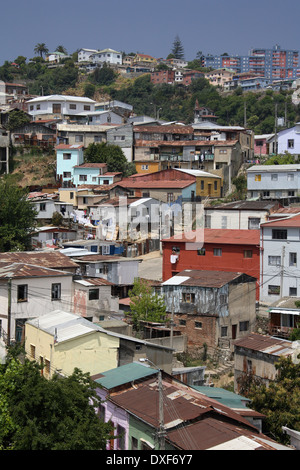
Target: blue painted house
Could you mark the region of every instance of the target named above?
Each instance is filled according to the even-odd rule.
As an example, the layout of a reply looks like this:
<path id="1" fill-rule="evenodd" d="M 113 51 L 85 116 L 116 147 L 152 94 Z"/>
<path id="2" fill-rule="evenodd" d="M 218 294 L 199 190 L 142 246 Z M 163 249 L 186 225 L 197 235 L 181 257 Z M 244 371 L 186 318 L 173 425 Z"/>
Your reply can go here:
<path id="1" fill-rule="evenodd" d="M 69 183 L 73 182 L 73 167 L 84 164 L 84 149 L 83 145 L 71 145 L 61 144 L 56 147 L 56 176 L 58 180 L 61 180 L 63 186 Z"/>

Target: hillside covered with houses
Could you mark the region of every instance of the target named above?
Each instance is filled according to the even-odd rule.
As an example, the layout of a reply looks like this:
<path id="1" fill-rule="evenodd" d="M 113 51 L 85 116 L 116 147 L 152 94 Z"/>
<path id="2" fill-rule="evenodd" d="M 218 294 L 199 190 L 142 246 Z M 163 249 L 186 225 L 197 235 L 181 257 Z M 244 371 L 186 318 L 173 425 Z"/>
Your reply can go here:
<path id="1" fill-rule="evenodd" d="M 278 68 L 275 59 L 271 72 L 262 66 L 262 51 L 252 50 L 246 58 L 204 55 L 188 63 L 175 50 L 164 60 L 144 54 L 83 48 L 70 55 L 63 50 L 50 52 L 40 44 L 33 59 L 19 58 L 0 67 L 0 223 L 0 335 L 2 365 L 6 360 L 8 347 L 22 344 L 26 358 L 39 364 L 45 380 L 69 377 L 76 368 L 91 377 L 102 403 L 95 412 L 104 423 L 113 423 L 113 435 L 105 444 L 106 450 L 126 451 L 147 450 L 187 451 L 198 450 L 292 450 L 300 448 L 300 422 L 295 415 L 287 423 L 279 420 L 275 434 L 268 414 L 247 392 L 247 384 L 271 388 L 279 381 L 278 365 L 282 359 L 299 368 L 300 340 L 300 283 L 299 279 L 300 245 L 300 118 L 298 96 L 300 73 L 297 53 L 274 47 L 271 53 L 288 56 L 292 65 Z"/>

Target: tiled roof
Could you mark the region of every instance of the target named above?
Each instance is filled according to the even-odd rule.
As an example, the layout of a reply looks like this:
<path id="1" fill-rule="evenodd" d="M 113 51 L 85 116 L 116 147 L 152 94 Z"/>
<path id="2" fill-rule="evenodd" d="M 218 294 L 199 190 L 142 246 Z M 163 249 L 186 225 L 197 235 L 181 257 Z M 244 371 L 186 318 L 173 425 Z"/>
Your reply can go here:
<path id="1" fill-rule="evenodd" d="M 283 227 L 281 228 L 288 227 L 300 227 L 300 214 L 296 214 L 298 215 L 294 215 L 280 219 L 281 220 L 274 220 L 266 222 L 261 224 L 261 227 Z"/>
<path id="2" fill-rule="evenodd" d="M 60 144 L 56 146 L 56 149 L 61 150 L 70 150 L 74 149 L 75 150 L 80 149 L 85 147 L 82 145 L 76 144 L 70 145 L 64 144 Z"/>

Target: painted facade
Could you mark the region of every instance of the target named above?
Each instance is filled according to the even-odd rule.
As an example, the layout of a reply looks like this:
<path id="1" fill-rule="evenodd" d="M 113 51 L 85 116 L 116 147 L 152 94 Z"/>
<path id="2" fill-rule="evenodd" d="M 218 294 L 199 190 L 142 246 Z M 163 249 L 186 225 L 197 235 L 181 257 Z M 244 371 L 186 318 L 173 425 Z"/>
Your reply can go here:
<path id="1" fill-rule="evenodd" d="M 84 163 L 84 159 L 83 146 L 79 144 L 75 145 L 69 145 L 61 144 L 56 147 L 56 173 L 57 179 L 61 180 L 63 186 L 68 184 L 72 182 L 73 176 L 73 168 Z"/>
<path id="2" fill-rule="evenodd" d="M 75 117 L 78 113 L 82 113 L 90 111 L 94 111 L 95 101 L 89 98 L 84 97 L 80 97 L 60 95 L 51 95 L 47 96 L 41 96 L 27 101 L 28 112 L 32 117 L 33 120 L 43 119 L 47 117 L 59 119 L 63 117 Z"/>
<path id="3" fill-rule="evenodd" d="M 297 197 L 300 192 L 300 165 L 296 164 L 289 164 L 287 165 L 252 165 L 247 171 L 247 197 L 250 198 L 275 199 L 291 199 Z"/>
<path id="4" fill-rule="evenodd" d="M 56 310 L 39 318 L 27 321 L 25 327 L 25 350 L 28 358 L 42 362 L 44 366 L 43 373 L 46 378 L 50 378 L 56 373 L 67 376 L 71 375 L 76 367 L 80 369 L 84 373 L 94 374 L 118 366 L 118 358 L 119 338 L 79 316 L 62 310 Z"/>
<path id="5" fill-rule="evenodd" d="M 187 233 L 181 236 L 175 236 L 162 240 L 163 258 L 163 272 L 162 277 L 164 281 L 184 270 L 188 269 L 212 271 L 224 271 L 245 273 L 257 280 L 257 301 L 259 298 L 259 289 L 258 285 L 260 278 L 260 234 L 259 230 L 199 229 L 199 231 Z"/>
<path id="6" fill-rule="evenodd" d="M 260 294 L 261 300 L 270 304 L 284 297 L 294 297 L 296 298 L 300 296 L 300 285 L 297 272 L 298 273 L 300 258 L 300 243 L 299 239 L 300 219 L 300 215 L 295 215 L 278 220 L 267 222 L 261 225 L 261 272 L 261 290 Z"/>

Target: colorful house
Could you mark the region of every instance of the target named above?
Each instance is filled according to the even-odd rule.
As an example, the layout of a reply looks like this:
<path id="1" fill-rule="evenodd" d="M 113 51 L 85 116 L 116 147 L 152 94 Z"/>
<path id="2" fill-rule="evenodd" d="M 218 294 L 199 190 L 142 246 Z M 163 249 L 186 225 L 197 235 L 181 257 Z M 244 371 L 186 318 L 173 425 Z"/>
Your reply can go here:
<path id="1" fill-rule="evenodd" d="M 84 164 L 84 155 L 83 151 L 84 149 L 83 145 L 71 145 L 61 144 L 56 147 L 56 175 L 57 179 L 61 181 L 63 186 L 67 186 L 68 184 L 72 183 L 73 173 L 73 167 Z"/>
<path id="2" fill-rule="evenodd" d="M 260 230 L 208 229 L 204 228 L 179 235 L 162 240 L 163 256 L 163 282 L 175 275 L 187 269 L 211 271 L 224 271 L 244 273 L 249 275 L 257 280 L 257 301 L 259 297 L 260 263 Z"/>
<path id="3" fill-rule="evenodd" d="M 120 341 L 118 337 L 78 315 L 60 310 L 55 310 L 48 314 L 43 315 L 38 318 L 27 321 L 25 327 L 25 350 L 27 355 L 30 359 L 40 361 L 44 366 L 43 371 L 45 378 L 51 378 L 56 372 L 65 375 L 71 375 L 76 367 L 80 369 L 85 373 L 94 374 L 106 370 L 108 367 L 113 368 L 118 366 L 118 352 Z"/>

